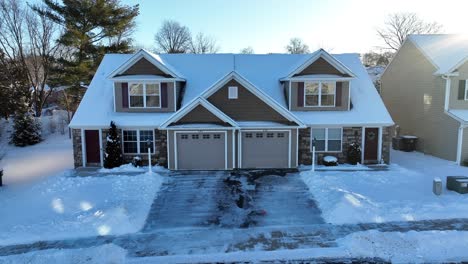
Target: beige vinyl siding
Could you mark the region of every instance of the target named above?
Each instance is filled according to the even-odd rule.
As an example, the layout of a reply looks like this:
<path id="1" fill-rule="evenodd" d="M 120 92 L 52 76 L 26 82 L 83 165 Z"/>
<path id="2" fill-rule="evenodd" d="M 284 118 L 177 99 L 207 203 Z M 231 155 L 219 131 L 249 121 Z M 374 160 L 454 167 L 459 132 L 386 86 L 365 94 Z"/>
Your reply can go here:
<path id="1" fill-rule="evenodd" d="M 299 73 L 294 75 L 295 76 L 307 75 L 314 74 L 333 74 L 343 76 L 349 76 L 344 74 L 343 74 L 330 64 L 324 59 L 320 58 L 308 66 L 303 70 Z"/>
<path id="2" fill-rule="evenodd" d="M 265 121 L 288 122 L 288 120 L 247 89 L 234 80 L 231 80 L 208 98 L 209 102 L 233 119 L 240 121 Z M 228 86 L 238 86 L 238 99 L 228 99 Z"/>
<path id="3" fill-rule="evenodd" d="M 350 90 L 349 89 L 349 82 L 345 80 L 342 84 L 341 102 L 341 106 L 337 107 L 302 107 L 298 106 L 297 100 L 298 92 L 298 82 L 292 82 L 291 85 L 291 111 L 346 111 L 348 110 Z"/>
<path id="4" fill-rule="evenodd" d="M 462 66 L 458 68 L 459 76 L 453 77 L 451 77 L 451 90 L 449 108 L 454 109 L 468 109 L 468 100 L 458 100 L 459 82 L 459 80 L 467 80 L 468 78 L 468 62 L 462 65 Z"/>
<path id="5" fill-rule="evenodd" d="M 381 79 L 382 83 L 381 95 L 386 106 L 396 124 L 400 126 L 401 134 L 409 134 L 419 136 L 418 150 L 428 154 L 434 155 L 449 160 L 456 160 L 456 156 L 458 129 L 459 123 L 444 113 L 445 89 L 445 82 L 442 78 L 433 75 L 435 68 L 420 52 L 411 41 L 406 41 L 384 73 Z"/>
<path id="6" fill-rule="evenodd" d="M 174 84 L 173 82 L 166 82 L 167 84 L 167 99 L 168 101 L 167 108 L 123 108 L 122 103 L 122 83 L 118 82 L 117 81 L 114 85 L 115 89 L 114 88 L 115 108 L 116 112 L 143 112 L 141 113 L 148 112 L 173 112 L 175 111 L 174 100 L 175 93 Z"/>
<path id="7" fill-rule="evenodd" d="M 167 77 L 171 77 L 171 76 L 165 73 L 158 68 L 146 59 L 142 58 L 138 61 L 123 73 L 119 75 L 157 75 Z"/>
<path id="8" fill-rule="evenodd" d="M 461 158 L 461 164 L 463 165 L 468 163 L 468 128 L 464 128 L 463 131 L 462 147 Z"/>

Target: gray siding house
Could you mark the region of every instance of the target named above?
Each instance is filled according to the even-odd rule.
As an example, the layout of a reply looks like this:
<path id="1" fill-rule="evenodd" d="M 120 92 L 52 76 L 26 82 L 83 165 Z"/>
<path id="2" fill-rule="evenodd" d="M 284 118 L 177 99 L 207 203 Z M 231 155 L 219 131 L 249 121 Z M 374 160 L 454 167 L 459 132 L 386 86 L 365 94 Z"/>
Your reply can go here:
<path id="1" fill-rule="evenodd" d="M 75 167 L 102 166 L 108 128 L 112 120 L 120 130 L 125 161 L 129 162 L 134 156 L 147 157 L 147 140 L 151 141 L 151 162 L 165 166 L 172 170 L 222 170 L 264 168 L 295 168 L 302 164 L 311 164 L 311 143 L 315 137 L 319 163 L 324 155 L 335 155 L 341 163 L 346 161 L 346 151 L 350 143 L 357 143 L 362 146 L 362 162 L 367 163 L 389 162 L 389 129 L 393 122 L 360 61 L 358 54 L 344 54 L 332 55 L 322 50 L 303 55 L 271 54 L 265 55 L 211 54 L 154 54 L 145 50 L 141 50 L 134 54 L 109 54 L 104 57 L 71 123 L 75 162 Z"/>
<path id="2" fill-rule="evenodd" d="M 468 160 L 468 133 L 467 129 L 468 113 L 468 88 L 467 84 L 468 74 L 468 40 L 466 36 L 442 34 L 436 35 L 410 35 L 406 40 L 382 75 L 381 95 L 393 119 L 400 128 L 402 134 L 409 134 L 419 136 L 419 142 L 417 147 L 419 151 L 445 159 L 455 161 L 458 165 Z"/>

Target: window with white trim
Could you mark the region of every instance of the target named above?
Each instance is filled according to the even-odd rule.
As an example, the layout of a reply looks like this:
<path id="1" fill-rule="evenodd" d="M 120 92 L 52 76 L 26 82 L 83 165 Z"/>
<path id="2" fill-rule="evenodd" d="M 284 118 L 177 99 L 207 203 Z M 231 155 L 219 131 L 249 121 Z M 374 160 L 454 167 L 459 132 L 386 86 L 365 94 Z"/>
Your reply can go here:
<path id="1" fill-rule="evenodd" d="M 317 107 L 324 106 L 331 107 L 335 106 L 336 86 L 336 82 L 314 81 L 304 82 L 304 107 Z"/>
<path id="2" fill-rule="evenodd" d="M 129 108 L 157 108 L 161 107 L 160 84 L 158 83 L 129 83 Z"/>
<path id="3" fill-rule="evenodd" d="M 154 130 L 123 130 L 123 152 L 126 154 L 137 154 L 148 153 L 147 141 L 150 140 L 152 144 L 150 145 L 150 149 L 151 153 L 154 153 L 155 146 L 154 137 Z"/>
<path id="4" fill-rule="evenodd" d="M 311 139 L 311 149 L 312 147 L 312 142 L 315 137 L 315 150 L 318 152 L 342 152 L 342 128 L 312 128 Z"/>
<path id="5" fill-rule="evenodd" d="M 236 86 L 229 86 L 228 89 L 228 99 L 238 99 L 238 87 Z"/>
<path id="6" fill-rule="evenodd" d="M 464 100 L 468 100 L 468 79 L 466 79 L 465 82 L 465 93 Z"/>

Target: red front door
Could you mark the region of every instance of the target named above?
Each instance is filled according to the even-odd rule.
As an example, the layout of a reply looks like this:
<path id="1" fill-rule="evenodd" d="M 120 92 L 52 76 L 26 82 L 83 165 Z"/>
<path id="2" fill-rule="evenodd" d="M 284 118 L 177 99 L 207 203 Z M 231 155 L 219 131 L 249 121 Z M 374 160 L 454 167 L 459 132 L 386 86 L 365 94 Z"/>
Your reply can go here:
<path id="1" fill-rule="evenodd" d="M 367 162 L 378 162 L 378 140 L 379 142 L 378 135 L 379 129 L 377 128 L 365 128 L 365 136 L 364 161 Z"/>
<path id="2" fill-rule="evenodd" d="M 86 160 L 88 164 L 91 163 L 100 163 L 100 157 L 99 136 L 99 131 L 97 130 L 85 130 L 85 141 L 86 147 L 85 145 L 86 153 Z"/>

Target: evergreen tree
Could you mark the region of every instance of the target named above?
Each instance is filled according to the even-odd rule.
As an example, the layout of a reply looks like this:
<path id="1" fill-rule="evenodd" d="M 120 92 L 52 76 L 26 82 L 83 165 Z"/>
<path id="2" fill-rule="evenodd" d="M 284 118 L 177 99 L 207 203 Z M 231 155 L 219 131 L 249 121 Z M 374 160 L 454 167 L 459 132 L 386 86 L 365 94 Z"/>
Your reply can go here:
<path id="1" fill-rule="evenodd" d="M 19 110 L 15 115 L 13 128 L 13 132 L 11 136 L 11 143 L 15 145 L 15 146 L 24 147 L 29 145 L 33 145 L 38 143 L 42 140 L 41 135 L 41 128 L 40 124 L 36 120 L 31 111 L 23 110 Z M 27 109 L 26 107 L 23 108 Z"/>
<path id="2" fill-rule="evenodd" d="M 104 163 L 104 167 L 107 168 L 112 168 L 121 166 L 123 162 L 123 158 L 121 146 L 121 142 L 119 134 L 116 126 L 114 122 L 112 120 L 111 122 L 109 132 L 106 140 L 107 142 L 105 152 Z"/>
<path id="3" fill-rule="evenodd" d="M 36 12 L 50 19 L 62 27 L 63 31 L 58 40 L 65 54 L 61 55 L 54 67 L 54 73 L 60 76 L 61 85 L 66 85 L 70 86 L 70 91 L 76 94 L 80 100 L 82 96 L 81 92 L 83 85 L 89 84 L 95 72 L 105 53 L 127 53 L 132 51 L 131 46 L 132 39 L 130 37 L 135 27 L 135 19 L 139 12 L 139 5 L 129 6 L 121 4 L 119 0 L 67 0 L 63 1 L 47 0 L 42 0 L 42 5 L 34 5 L 33 8 Z"/>

